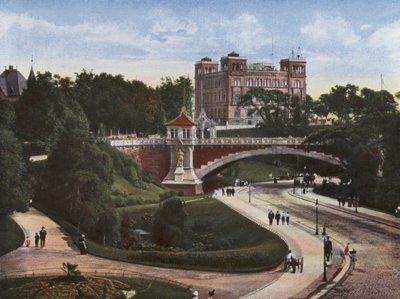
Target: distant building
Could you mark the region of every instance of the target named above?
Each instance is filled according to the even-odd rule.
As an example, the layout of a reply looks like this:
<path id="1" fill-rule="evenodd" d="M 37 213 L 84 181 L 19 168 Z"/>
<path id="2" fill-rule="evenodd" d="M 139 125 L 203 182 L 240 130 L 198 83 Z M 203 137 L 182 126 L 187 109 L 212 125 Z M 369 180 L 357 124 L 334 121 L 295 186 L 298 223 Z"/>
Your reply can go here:
<path id="1" fill-rule="evenodd" d="M 306 61 L 299 54 L 295 56 L 293 51 L 290 58 L 280 60 L 280 69 L 278 70 L 270 63 L 260 63 L 248 64 L 247 59 L 234 52 L 220 58 L 220 63 L 214 61 L 210 58 L 206 57 L 195 63 L 195 113 L 197 118 L 204 109 L 207 116 L 219 125 L 255 125 L 260 119 L 253 116 L 248 116 L 247 109 L 243 108 L 238 105 L 241 99 L 251 87 L 261 87 L 267 90 L 279 90 L 292 96 L 298 96 L 304 102 L 306 95 Z"/>
<path id="2" fill-rule="evenodd" d="M 0 77 L 0 100 L 7 100 L 11 102 L 15 102 L 19 100 L 23 93 L 23 92 L 27 87 L 27 80 L 17 69 L 10 65 L 8 69 L 4 70 Z M 29 76 L 34 76 L 32 68 Z"/>

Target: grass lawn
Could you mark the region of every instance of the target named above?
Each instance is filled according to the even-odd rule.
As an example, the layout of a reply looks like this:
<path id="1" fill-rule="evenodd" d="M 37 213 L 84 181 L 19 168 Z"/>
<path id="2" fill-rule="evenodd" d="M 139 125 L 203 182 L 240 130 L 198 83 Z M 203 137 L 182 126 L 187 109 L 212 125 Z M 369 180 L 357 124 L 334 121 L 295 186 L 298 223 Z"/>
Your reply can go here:
<path id="1" fill-rule="evenodd" d="M 239 178 L 245 181 L 258 182 L 272 181 L 273 177 L 285 176 L 288 172 L 290 174 L 294 172 L 290 164 L 282 163 L 279 167 L 271 164 L 268 160 L 268 158 L 260 157 L 258 158 L 254 158 L 238 161 L 236 165 L 234 165 L 227 169 L 223 171 L 224 176 L 226 176 L 225 182 L 229 185 L 233 179 Z M 236 177 L 232 177 L 233 173 L 236 173 Z"/>
<path id="2" fill-rule="evenodd" d="M 273 268 L 280 263 L 287 250 L 287 246 L 280 238 L 250 221 L 215 199 L 209 198 L 185 203 L 188 216 L 188 233 L 185 238 L 184 249 L 176 249 L 130 250 L 107 247 L 88 241 L 88 249 L 90 253 L 114 259 L 119 259 L 137 263 L 159 266 L 214 271 L 247 272 L 259 271 Z M 144 214 L 153 215 L 158 207 L 158 203 L 149 205 L 139 205 L 126 207 L 117 209 L 120 214 L 127 213 L 131 219 L 135 219 L 139 226 L 134 228 L 140 228 L 140 220 Z M 169 257 L 166 259 L 173 264 L 169 264 L 164 258 L 165 254 Z M 189 261 L 192 256 L 194 261 Z M 197 260 L 202 261 L 197 264 Z"/>
<path id="3" fill-rule="evenodd" d="M 5 254 L 19 247 L 23 244 L 25 237 L 23 232 L 19 226 L 13 221 L 11 217 L 7 216 L 4 218 L 0 218 L 0 240 L 2 240 L 0 243 L 0 256 Z"/>
<path id="4" fill-rule="evenodd" d="M 143 201 L 158 199 L 159 195 L 165 192 L 165 189 L 159 187 L 153 184 L 144 183 L 144 189 L 139 188 L 134 186 L 122 177 L 117 177 L 112 187 L 112 190 L 124 195 L 124 196 L 138 198 L 145 200 Z"/>
<path id="5" fill-rule="evenodd" d="M 61 277 L 37 277 L 10 279 L 0 281 L 0 298 L 6 299 L 33 298 L 43 298 L 47 299 L 60 298 L 77 298 L 78 294 L 77 290 L 78 288 L 88 295 L 86 298 L 119 298 L 120 292 L 127 287 L 137 292 L 134 298 L 149 299 L 157 298 L 162 299 L 167 299 L 174 298 L 178 299 L 191 298 L 191 292 L 189 289 L 176 285 L 154 280 L 149 280 L 142 278 L 118 277 L 109 277 L 105 278 L 99 277 L 73 277 L 69 282 L 64 275 Z M 103 287 L 106 283 L 108 286 L 107 295 L 104 295 Z"/>

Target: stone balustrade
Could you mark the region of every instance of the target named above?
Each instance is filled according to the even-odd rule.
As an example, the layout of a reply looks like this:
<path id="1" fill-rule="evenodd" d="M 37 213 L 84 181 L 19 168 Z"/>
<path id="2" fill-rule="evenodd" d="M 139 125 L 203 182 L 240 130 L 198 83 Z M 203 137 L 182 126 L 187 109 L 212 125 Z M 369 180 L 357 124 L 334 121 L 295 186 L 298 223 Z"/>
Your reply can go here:
<path id="1" fill-rule="evenodd" d="M 196 145 L 300 145 L 304 142 L 305 138 L 297 137 L 290 137 L 286 138 L 280 137 L 271 138 L 259 137 L 226 137 L 224 138 L 196 139 L 195 142 Z M 166 144 L 167 138 L 109 138 L 109 139 L 111 146 L 117 147 L 140 146 L 161 146 Z"/>

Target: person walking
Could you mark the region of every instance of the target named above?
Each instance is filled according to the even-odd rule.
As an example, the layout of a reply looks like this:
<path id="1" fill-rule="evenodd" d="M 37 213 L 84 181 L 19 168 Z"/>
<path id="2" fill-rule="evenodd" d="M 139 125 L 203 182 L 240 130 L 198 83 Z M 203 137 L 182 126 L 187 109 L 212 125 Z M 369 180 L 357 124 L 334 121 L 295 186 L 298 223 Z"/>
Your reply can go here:
<path id="1" fill-rule="evenodd" d="M 325 241 L 324 242 L 324 251 L 325 257 L 327 262 L 329 262 L 332 255 L 332 243 L 329 237 L 330 236 L 327 236 Z"/>
<path id="2" fill-rule="evenodd" d="M 290 213 L 288 212 L 286 212 L 286 224 L 289 225 L 290 215 Z"/>
<path id="3" fill-rule="evenodd" d="M 278 226 L 279 224 L 279 220 L 280 222 L 281 215 L 279 211 L 277 211 L 275 215 L 275 219 Z"/>
<path id="4" fill-rule="evenodd" d="M 286 220 L 286 212 L 282 212 L 281 217 L 281 221 L 282 225 L 284 225 Z"/>
<path id="5" fill-rule="evenodd" d="M 275 216 L 272 210 L 270 210 L 268 214 L 269 224 L 270 225 L 274 224 L 273 223 L 274 218 Z"/>
<path id="6" fill-rule="evenodd" d="M 82 234 L 81 235 L 79 238 L 79 242 L 80 254 L 82 255 L 86 255 L 87 253 L 87 249 L 85 241 L 85 236 L 86 235 Z"/>
<path id="7" fill-rule="evenodd" d="M 35 240 L 35 247 L 38 247 L 39 243 L 39 240 L 40 238 L 38 233 L 35 233 L 35 238 L 34 236 Z"/>
<path id="8" fill-rule="evenodd" d="M 29 247 L 31 242 L 30 238 L 28 237 L 30 236 L 26 236 L 25 245 L 27 247 Z"/>
<path id="9" fill-rule="evenodd" d="M 350 243 L 347 243 L 346 247 L 344 249 L 343 253 L 346 255 L 350 254 L 349 253 L 349 249 Z"/>
<path id="10" fill-rule="evenodd" d="M 45 242 L 47 234 L 47 233 L 43 225 L 42 228 L 39 233 L 40 240 L 40 244 L 41 248 L 45 247 Z"/>

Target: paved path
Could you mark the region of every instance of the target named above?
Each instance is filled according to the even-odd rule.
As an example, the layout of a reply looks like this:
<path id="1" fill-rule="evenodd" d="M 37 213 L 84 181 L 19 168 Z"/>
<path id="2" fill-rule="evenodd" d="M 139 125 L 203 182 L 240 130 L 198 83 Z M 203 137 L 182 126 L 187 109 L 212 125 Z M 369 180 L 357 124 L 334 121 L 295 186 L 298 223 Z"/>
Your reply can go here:
<path id="1" fill-rule="evenodd" d="M 95 272 L 105 274 L 128 275 L 155 278 L 194 287 L 200 294 L 199 299 L 206 298 L 207 291 L 214 288 L 218 290 L 215 299 L 224 298 L 299 298 L 304 298 L 321 284 L 322 270 L 322 240 L 311 234 L 294 221 L 291 226 L 274 226 L 272 230 L 283 238 L 297 255 L 304 257 L 305 264 L 304 273 L 283 273 L 280 267 L 274 271 L 248 274 L 213 273 L 198 271 L 188 271 L 145 266 L 109 260 L 89 255 L 82 257 L 69 236 L 65 234 L 57 224 L 40 212 L 32 208 L 28 213 L 14 213 L 13 218 L 33 240 L 34 233 L 39 231 L 42 226 L 46 228 L 48 235 L 45 248 L 21 247 L 6 255 L 0 257 L 0 276 L 10 276 L 52 274 L 58 275 L 62 273 L 61 268 L 62 262 L 69 262 L 78 264 L 80 270 L 84 273 Z M 266 211 L 269 206 L 274 207 L 271 203 L 260 200 L 254 196 L 250 205 L 247 201 L 247 194 L 240 191 L 234 200 L 219 196 L 220 200 L 264 227 L 271 229 L 266 223 Z"/>

